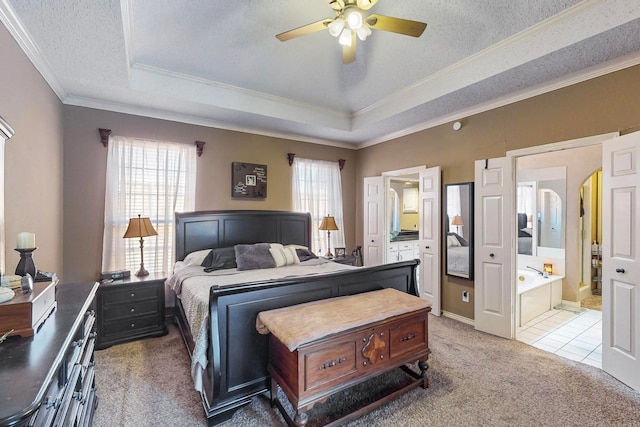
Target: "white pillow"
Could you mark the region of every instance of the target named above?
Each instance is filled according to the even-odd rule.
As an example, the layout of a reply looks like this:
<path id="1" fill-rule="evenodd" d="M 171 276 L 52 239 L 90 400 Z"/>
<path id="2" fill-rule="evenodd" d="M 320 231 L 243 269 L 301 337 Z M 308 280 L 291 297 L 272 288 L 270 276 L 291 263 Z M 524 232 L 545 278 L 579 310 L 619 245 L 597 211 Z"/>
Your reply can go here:
<path id="1" fill-rule="evenodd" d="M 184 260 L 185 265 L 192 266 L 200 266 L 204 260 L 211 251 L 213 249 L 206 249 L 192 252 L 187 255 Z"/>
<path id="2" fill-rule="evenodd" d="M 275 243 L 270 243 L 270 252 L 276 263 L 276 267 L 280 267 L 288 265 L 297 264 L 301 263 L 296 253 L 294 248 L 289 245 L 286 247 L 281 244 Z"/>
<path id="3" fill-rule="evenodd" d="M 461 246 L 459 240 L 454 236 L 449 235 L 448 237 L 447 235 L 448 246 Z"/>

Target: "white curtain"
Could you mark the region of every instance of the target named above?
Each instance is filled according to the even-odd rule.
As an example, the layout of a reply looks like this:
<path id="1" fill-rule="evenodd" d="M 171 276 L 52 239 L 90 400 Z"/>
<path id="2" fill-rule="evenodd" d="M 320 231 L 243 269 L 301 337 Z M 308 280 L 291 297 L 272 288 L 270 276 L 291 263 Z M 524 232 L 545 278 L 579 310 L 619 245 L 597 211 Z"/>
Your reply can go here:
<path id="1" fill-rule="evenodd" d="M 133 272 L 137 271 L 140 265 L 140 246 L 139 239 L 133 238 L 123 239 L 130 218 L 136 218 L 139 214 L 143 217 L 149 217 L 158 235 L 144 238 L 144 266 L 151 273 L 171 273 L 174 261 L 174 213 L 195 210 L 196 150 L 194 146 L 180 143 L 152 141 L 118 136 L 109 136 L 108 150 L 103 247 L 102 271 L 111 271 L 121 269 L 129 269 Z"/>
<path id="2" fill-rule="evenodd" d="M 456 231 L 460 235 L 463 237 L 463 232 L 459 227 L 457 228 L 451 224 L 455 216 L 458 216 L 462 214 L 462 210 L 460 190 L 460 185 L 448 185 L 447 188 L 447 213 L 449 224 L 449 231 L 452 232 Z"/>
<path id="3" fill-rule="evenodd" d="M 327 252 L 327 232 L 318 230 L 324 216 L 329 215 L 333 216 L 339 229 L 330 233 L 330 251 L 335 254 L 335 247 L 345 247 L 341 181 L 341 175 L 338 162 L 305 159 L 295 157 L 293 164 L 293 180 L 292 187 L 293 201 L 292 205 L 294 211 L 310 213 L 312 218 L 312 245 L 310 249 L 316 254 L 321 255 Z"/>

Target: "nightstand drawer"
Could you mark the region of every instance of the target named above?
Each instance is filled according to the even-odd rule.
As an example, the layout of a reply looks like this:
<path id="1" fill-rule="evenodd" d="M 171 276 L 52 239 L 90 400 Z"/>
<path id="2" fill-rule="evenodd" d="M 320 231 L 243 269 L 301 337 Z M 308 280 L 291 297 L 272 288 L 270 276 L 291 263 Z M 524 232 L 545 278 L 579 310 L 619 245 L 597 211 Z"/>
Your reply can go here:
<path id="1" fill-rule="evenodd" d="M 106 337 L 119 334 L 128 334 L 131 332 L 149 328 L 156 328 L 161 326 L 159 320 L 158 316 L 150 316 L 146 317 L 138 317 L 129 319 L 125 319 L 113 322 L 107 323 L 103 325 L 103 332 Z"/>
<path id="2" fill-rule="evenodd" d="M 131 301 L 138 301 L 146 299 L 158 299 L 158 287 L 156 286 L 151 287 L 133 286 L 129 286 L 125 289 L 119 289 L 115 290 L 111 289 L 108 291 L 103 292 L 102 298 L 105 305 L 118 304 L 125 303 Z"/>
<path id="3" fill-rule="evenodd" d="M 112 305 L 104 309 L 104 319 L 105 323 L 124 318 L 128 318 L 140 316 L 157 314 L 159 309 L 157 300 L 152 300 L 141 302 L 131 302 L 127 304 Z"/>

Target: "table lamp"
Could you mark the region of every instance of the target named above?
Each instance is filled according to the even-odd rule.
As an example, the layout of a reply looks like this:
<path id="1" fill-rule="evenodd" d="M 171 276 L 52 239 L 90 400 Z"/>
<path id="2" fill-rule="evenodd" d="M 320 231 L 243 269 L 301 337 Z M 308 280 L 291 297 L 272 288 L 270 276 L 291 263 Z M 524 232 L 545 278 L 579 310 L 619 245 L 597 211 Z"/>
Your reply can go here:
<path id="1" fill-rule="evenodd" d="M 131 218 L 129 222 L 128 227 L 123 237 L 124 238 L 139 238 L 140 242 L 141 262 L 139 271 L 135 275 L 139 277 L 149 275 L 148 271 L 144 268 L 143 249 L 143 238 L 145 237 L 157 235 L 157 233 L 148 217 L 142 218 L 139 214 L 137 218 Z"/>
<path id="2" fill-rule="evenodd" d="M 327 231 L 327 238 L 328 242 L 327 247 L 327 251 L 324 256 L 328 258 L 334 257 L 330 250 L 330 230 L 338 230 L 337 225 L 333 216 L 327 215 L 323 219 L 318 230 Z"/>
<path id="3" fill-rule="evenodd" d="M 464 225 L 463 221 L 460 215 L 455 215 L 453 218 L 452 222 L 451 224 L 456 226 L 457 232 L 457 234 L 460 234 L 460 227 Z"/>

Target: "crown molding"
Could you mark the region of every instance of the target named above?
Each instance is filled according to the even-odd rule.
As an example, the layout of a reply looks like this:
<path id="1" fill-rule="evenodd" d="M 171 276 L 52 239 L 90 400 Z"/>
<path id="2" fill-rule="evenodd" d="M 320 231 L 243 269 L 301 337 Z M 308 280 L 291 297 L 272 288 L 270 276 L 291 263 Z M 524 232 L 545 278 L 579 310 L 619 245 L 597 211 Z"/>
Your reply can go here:
<path id="1" fill-rule="evenodd" d="M 67 94 L 65 90 L 53 72 L 49 64 L 16 14 L 14 10 L 9 3 L 9 0 L 0 0 L 0 20 L 14 38 L 20 47 L 60 100 L 62 101 L 66 98 Z"/>

